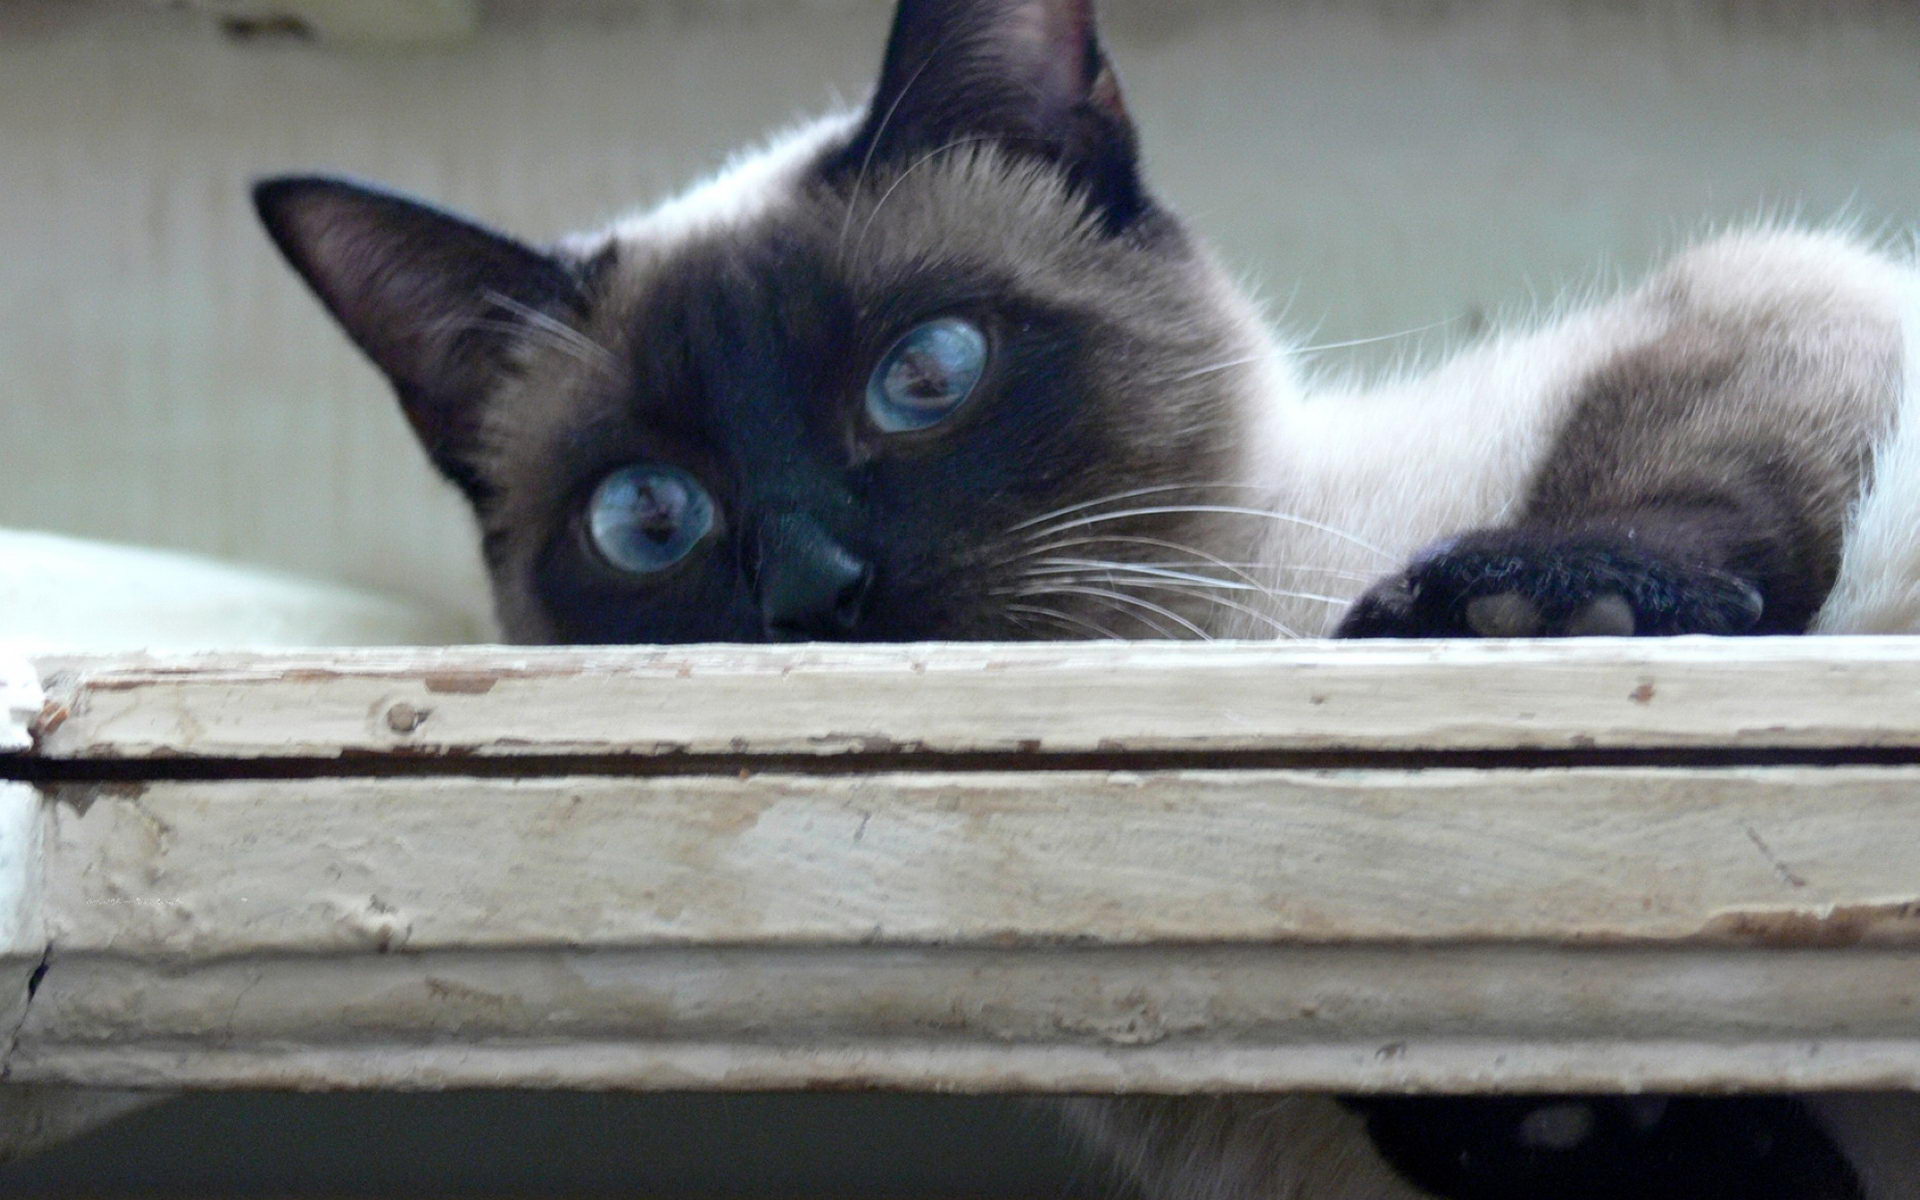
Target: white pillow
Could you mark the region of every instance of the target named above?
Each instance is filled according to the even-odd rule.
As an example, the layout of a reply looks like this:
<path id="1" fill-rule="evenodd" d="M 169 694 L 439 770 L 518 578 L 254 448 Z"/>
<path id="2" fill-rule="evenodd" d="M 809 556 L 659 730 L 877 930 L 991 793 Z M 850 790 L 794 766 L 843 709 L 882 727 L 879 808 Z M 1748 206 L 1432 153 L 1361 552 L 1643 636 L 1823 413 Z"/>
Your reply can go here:
<path id="1" fill-rule="evenodd" d="M 338 585 L 182 554 L 34 532 L 0 530 L 0 648 L 31 653 L 355 645 L 452 644 L 476 640 L 483 632 L 470 616 Z"/>

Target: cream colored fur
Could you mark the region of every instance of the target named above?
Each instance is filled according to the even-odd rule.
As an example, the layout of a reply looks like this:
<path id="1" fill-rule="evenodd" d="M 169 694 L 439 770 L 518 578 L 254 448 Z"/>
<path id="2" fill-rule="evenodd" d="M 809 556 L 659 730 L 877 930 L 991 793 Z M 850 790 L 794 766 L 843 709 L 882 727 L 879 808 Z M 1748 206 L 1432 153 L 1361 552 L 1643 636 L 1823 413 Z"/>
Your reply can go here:
<path id="1" fill-rule="evenodd" d="M 1816 624 L 1821 633 L 1920 632 L 1920 383 L 1920 273 L 1911 262 L 1884 255 L 1843 234 L 1770 229 L 1721 236 L 1687 251 L 1641 289 L 1575 311 L 1535 330 L 1499 334 L 1430 371 L 1370 387 L 1302 385 L 1297 373 L 1275 369 L 1253 478 L 1273 481 L 1276 506 L 1355 537 L 1279 527 L 1256 561 L 1304 565 L 1275 571 L 1274 588 L 1349 597 L 1358 590 L 1350 576 L 1330 577 L 1322 568 L 1336 566 L 1363 575 L 1381 574 L 1428 543 L 1451 534 L 1498 524 L 1519 503 L 1581 382 L 1609 359 L 1687 322 L 1718 321 L 1745 326 L 1755 338 L 1800 342 L 1839 372 L 1871 373 L 1889 352 L 1907 364 L 1899 421 L 1882 441 L 1870 490 L 1861 495 L 1846 543 L 1840 580 Z M 1298 630 L 1325 633 L 1339 617 L 1339 606 L 1299 598 L 1283 601 L 1280 618 Z M 1230 631 L 1260 637 L 1251 625 Z"/>
<path id="2" fill-rule="evenodd" d="M 1131 1183 L 1154 1200 L 1422 1200 L 1428 1195 L 1408 1185 L 1376 1154 L 1359 1117 L 1328 1098 L 1316 1096 L 1247 1096 L 1186 1099 L 1072 1100 L 1061 1104 L 1069 1124 Z"/>
<path id="3" fill-rule="evenodd" d="M 1879 300 L 1900 313 L 1903 353 L 1902 395 L 1896 427 L 1876 451 L 1871 487 L 1858 505 L 1845 543 L 1840 577 L 1817 621 L 1816 632 L 1832 634 L 1920 633 L 1920 277 L 1910 268 L 1871 272 L 1870 284 Z"/>

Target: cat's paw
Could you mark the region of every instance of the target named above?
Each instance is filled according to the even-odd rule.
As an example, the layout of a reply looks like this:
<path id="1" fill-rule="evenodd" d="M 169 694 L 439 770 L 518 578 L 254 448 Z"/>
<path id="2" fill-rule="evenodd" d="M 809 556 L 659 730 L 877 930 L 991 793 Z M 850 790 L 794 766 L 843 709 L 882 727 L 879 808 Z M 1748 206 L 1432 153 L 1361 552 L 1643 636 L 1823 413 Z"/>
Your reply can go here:
<path id="1" fill-rule="evenodd" d="M 1419 555 L 1407 569 L 1376 584 L 1355 601 L 1335 633 L 1342 638 L 1511 638 L 1526 637 L 1728 635 L 1749 632 L 1765 611 L 1763 596 L 1751 583 L 1729 572 L 1686 563 L 1639 547 L 1624 535 L 1493 530 L 1453 538 Z"/>
<path id="2" fill-rule="evenodd" d="M 1373 1097 L 1347 1102 L 1364 1116 L 1376 1149 L 1409 1182 L 1435 1195 L 1452 1197 L 1683 1198 L 1687 1200 L 1860 1200 L 1858 1180 L 1840 1149 L 1801 1101 L 1786 1097 L 1717 1097 L 1603 1096 L 1491 1097 Z"/>

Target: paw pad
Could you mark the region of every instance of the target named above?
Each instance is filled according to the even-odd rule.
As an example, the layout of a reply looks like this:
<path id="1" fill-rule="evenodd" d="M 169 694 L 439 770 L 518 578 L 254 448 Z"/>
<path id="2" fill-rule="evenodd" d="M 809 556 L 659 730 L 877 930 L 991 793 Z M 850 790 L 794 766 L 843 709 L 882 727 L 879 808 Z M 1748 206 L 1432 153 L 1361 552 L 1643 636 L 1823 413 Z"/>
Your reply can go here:
<path id="1" fill-rule="evenodd" d="M 1464 613 L 1467 624 L 1474 633 L 1486 638 L 1523 638 L 1536 636 L 1545 624 L 1538 605 L 1518 592 L 1506 592 L 1474 598 L 1466 604 Z"/>
<path id="2" fill-rule="evenodd" d="M 1578 536 L 1531 530 L 1494 530 L 1451 539 L 1415 557 L 1404 571 L 1381 582 L 1357 599 L 1337 630 L 1341 637 L 1438 638 L 1624 637 L 1747 633 L 1759 623 L 1766 605 L 1754 584 L 1730 572 L 1661 556 L 1629 538 L 1587 532 Z"/>
<path id="3" fill-rule="evenodd" d="M 1608 594 L 1599 597 L 1577 612 L 1566 622 L 1564 635 L 1574 637 L 1629 637 L 1635 635 L 1637 624 L 1632 606 L 1622 595 Z"/>

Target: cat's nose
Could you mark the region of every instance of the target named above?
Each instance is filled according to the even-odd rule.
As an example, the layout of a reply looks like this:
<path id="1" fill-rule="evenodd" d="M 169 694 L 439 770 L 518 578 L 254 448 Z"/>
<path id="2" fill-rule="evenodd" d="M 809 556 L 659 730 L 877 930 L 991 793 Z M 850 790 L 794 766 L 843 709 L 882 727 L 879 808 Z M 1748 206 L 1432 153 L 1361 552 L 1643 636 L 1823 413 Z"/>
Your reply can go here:
<path id="1" fill-rule="evenodd" d="M 767 634 L 777 640 L 839 639 L 850 635 L 863 617 L 874 576 L 871 566 L 849 552 L 809 518 L 788 517 L 769 523 L 762 532 L 757 581 L 759 599 Z"/>

